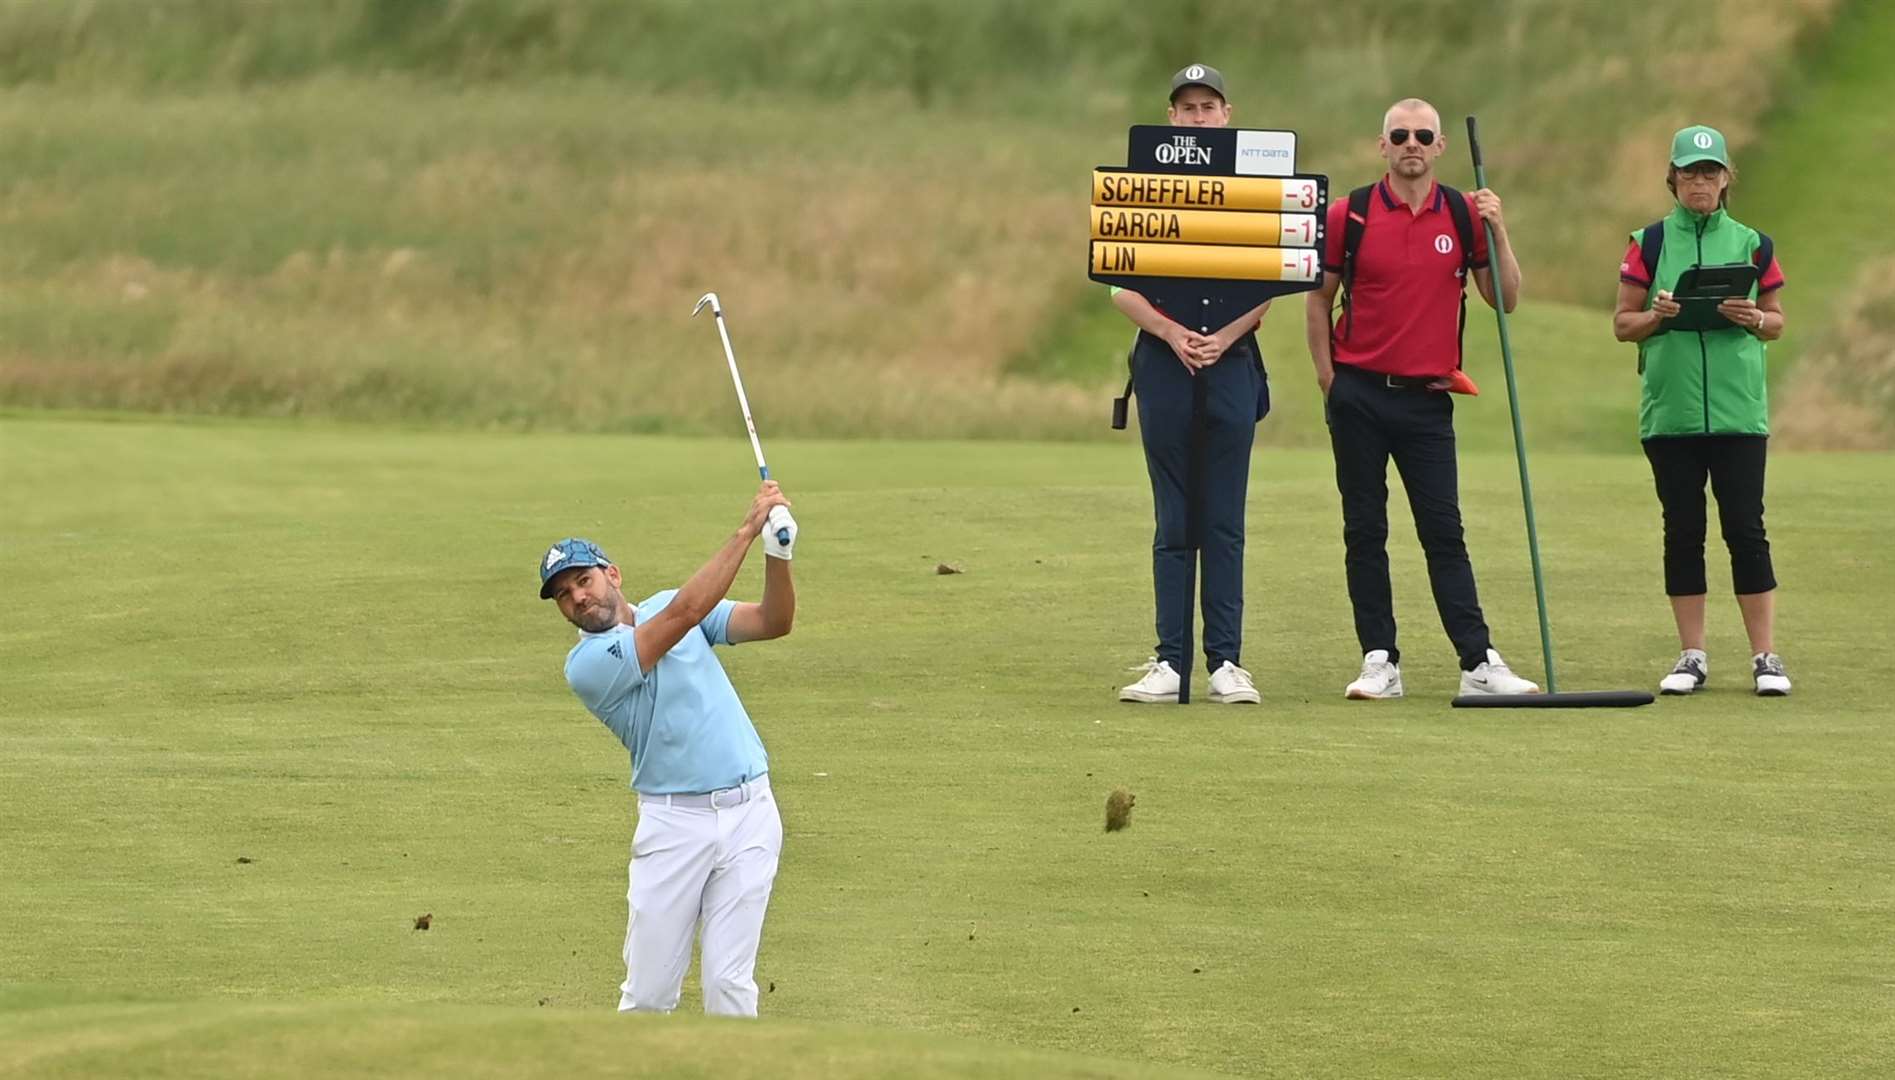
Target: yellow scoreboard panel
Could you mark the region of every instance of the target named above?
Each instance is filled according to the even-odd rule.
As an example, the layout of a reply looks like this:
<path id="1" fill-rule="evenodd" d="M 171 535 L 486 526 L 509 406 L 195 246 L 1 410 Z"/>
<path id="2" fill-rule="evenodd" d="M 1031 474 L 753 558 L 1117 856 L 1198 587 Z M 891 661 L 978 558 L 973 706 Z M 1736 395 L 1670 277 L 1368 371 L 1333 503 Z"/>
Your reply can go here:
<path id="1" fill-rule="evenodd" d="M 1146 293 L 1234 293 L 1260 300 L 1314 287 L 1322 278 L 1320 258 L 1327 198 L 1327 177 L 1294 174 L 1294 133 L 1240 129 L 1192 129 L 1141 126 L 1132 128 L 1127 168 L 1103 166 L 1093 171 L 1088 277 Z"/>

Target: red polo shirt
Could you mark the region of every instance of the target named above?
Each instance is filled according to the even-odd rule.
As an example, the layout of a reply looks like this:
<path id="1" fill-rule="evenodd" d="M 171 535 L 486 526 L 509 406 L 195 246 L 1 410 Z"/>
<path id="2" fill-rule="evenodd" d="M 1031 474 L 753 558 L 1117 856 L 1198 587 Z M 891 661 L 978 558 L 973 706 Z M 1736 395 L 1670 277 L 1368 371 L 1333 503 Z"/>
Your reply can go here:
<path id="1" fill-rule="evenodd" d="M 1371 192 L 1363 235 L 1356 256 L 1350 318 L 1335 317 L 1333 360 L 1384 374 L 1423 377 L 1443 376 L 1460 366 L 1460 305 L 1464 286 L 1459 238 L 1440 186 L 1434 183 L 1417 214 L 1394 196 L 1385 177 Z M 1328 205 L 1323 269 L 1336 273 L 1342 272 L 1344 231 L 1348 212 L 1347 198 Z M 1485 230 L 1470 198 L 1467 203 L 1475 234 L 1474 269 L 1489 265 Z"/>

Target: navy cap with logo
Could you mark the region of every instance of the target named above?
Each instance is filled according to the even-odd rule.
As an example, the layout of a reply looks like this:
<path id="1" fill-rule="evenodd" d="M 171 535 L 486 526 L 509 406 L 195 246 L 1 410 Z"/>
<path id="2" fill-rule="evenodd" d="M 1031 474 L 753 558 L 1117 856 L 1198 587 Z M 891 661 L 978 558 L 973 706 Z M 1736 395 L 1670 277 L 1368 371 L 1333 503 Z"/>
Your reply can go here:
<path id="1" fill-rule="evenodd" d="M 541 557 L 539 573 L 541 584 L 539 595 L 541 599 L 551 599 L 551 581 L 558 574 L 568 569 L 611 565 L 611 561 L 601 548 L 592 542 L 582 538 L 567 538 L 554 543 Z"/>
<path id="2" fill-rule="evenodd" d="M 1202 64 L 1192 64 L 1181 69 L 1172 77 L 1170 97 L 1174 102 L 1179 91 L 1189 86 L 1202 86 L 1218 94 L 1220 98 L 1227 98 L 1223 77 L 1217 69 Z"/>

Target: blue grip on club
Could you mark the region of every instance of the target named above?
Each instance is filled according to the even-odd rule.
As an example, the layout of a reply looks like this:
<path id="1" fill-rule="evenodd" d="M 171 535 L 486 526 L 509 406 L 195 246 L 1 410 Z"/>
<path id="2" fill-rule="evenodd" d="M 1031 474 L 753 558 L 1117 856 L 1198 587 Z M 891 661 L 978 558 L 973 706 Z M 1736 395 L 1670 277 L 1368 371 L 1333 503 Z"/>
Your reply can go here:
<path id="1" fill-rule="evenodd" d="M 780 528 L 775 532 L 780 545 L 788 547 L 791 541 L 788 528 Z M 760 478 L 765 481 L 770 480 L 769 471 L 766 465 L 759 465 Z"/>

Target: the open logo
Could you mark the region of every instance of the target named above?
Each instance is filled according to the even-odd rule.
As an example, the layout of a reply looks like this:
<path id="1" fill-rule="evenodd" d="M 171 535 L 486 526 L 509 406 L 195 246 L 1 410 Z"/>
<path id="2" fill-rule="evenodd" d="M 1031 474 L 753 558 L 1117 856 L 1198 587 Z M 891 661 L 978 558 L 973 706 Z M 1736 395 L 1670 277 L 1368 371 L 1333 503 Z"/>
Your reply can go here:
<path id="1" fill-rule="evenodd" d="M 1204 77 L 1206 73 L 1205 67 L 1198 65 L 1191 65 L 1186 69 L 1185 74 L 1186 78 L 1191 79 L 1200 79 Z"/>
<path id="2" fill-rule="evenodd" d="M 1441 234 L 1436 237 L 1434 243 L 1434 247 L 1437 252 L 1443 255 L 1450 254 L 1454 248 L 1454 241 L 1448 234 Z"/>
<path id="3" fill-rule="evenodd" d="M 1698 132 L 1693 139 L 1693 143 L 1698 149 L 1707 150 L 1713 146 L 1714 140 L 1712 136 L 1706 132 Z"/>

